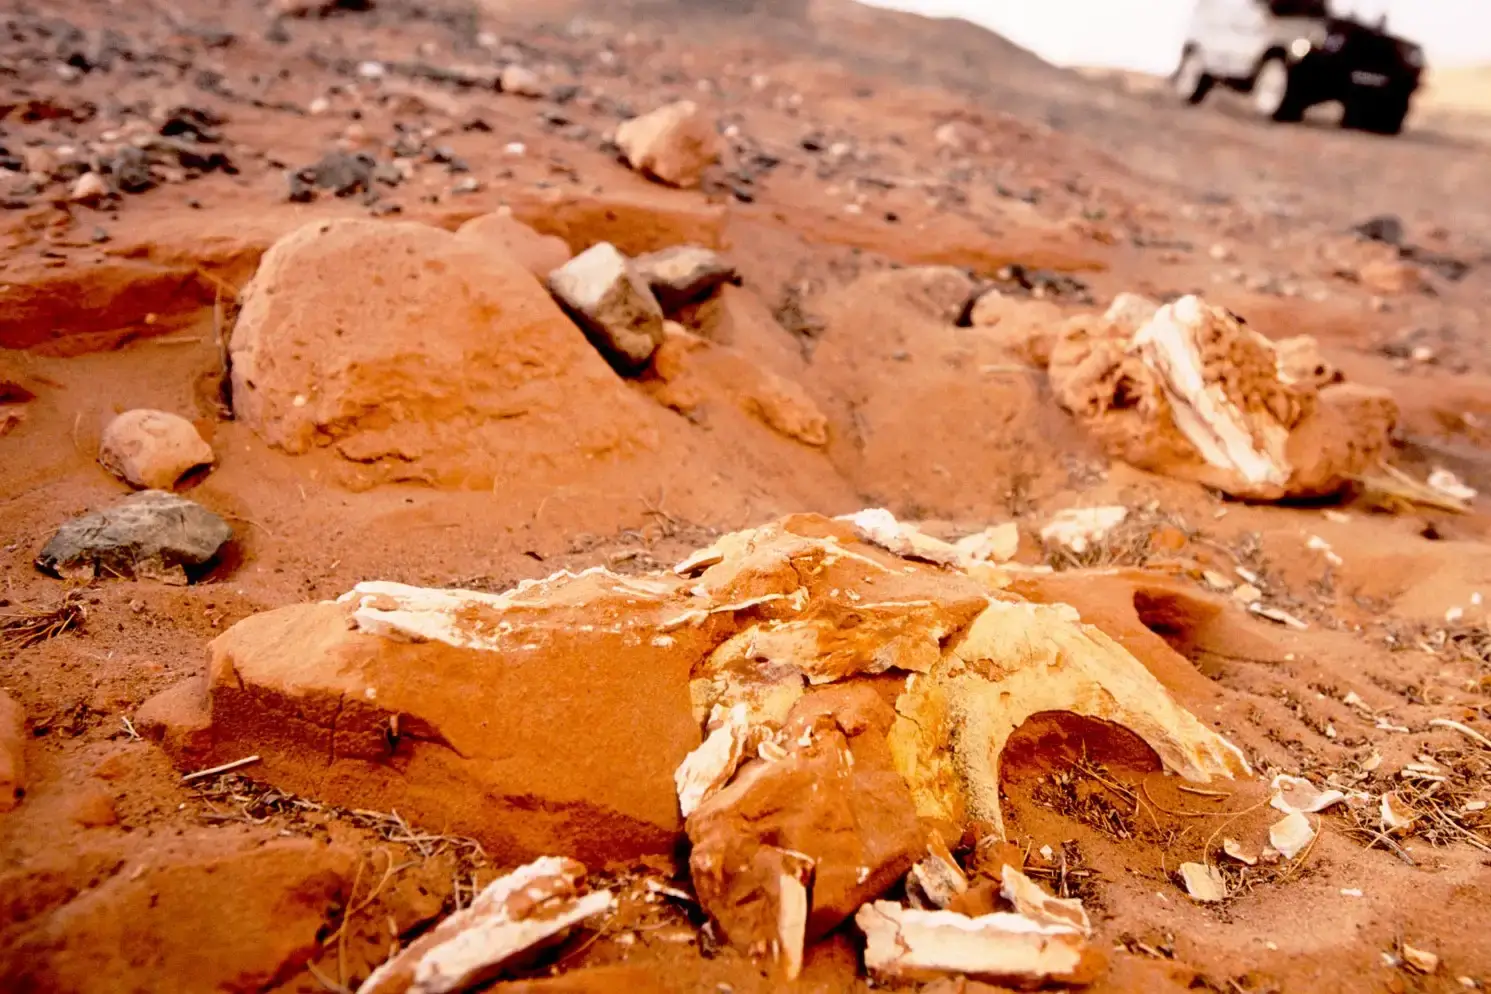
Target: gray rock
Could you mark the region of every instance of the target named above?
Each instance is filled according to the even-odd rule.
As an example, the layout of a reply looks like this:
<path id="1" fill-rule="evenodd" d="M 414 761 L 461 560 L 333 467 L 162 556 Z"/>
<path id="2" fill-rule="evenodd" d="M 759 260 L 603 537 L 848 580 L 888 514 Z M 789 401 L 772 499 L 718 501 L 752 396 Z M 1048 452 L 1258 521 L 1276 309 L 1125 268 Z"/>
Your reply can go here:
<path id="1" fill-rule="evenodd" d="M 232 537 L 232 529 L 222 518 L 196 503 L 163 491 L 146 490 L 64 524 L 38 555 L 35 565 L 44 572 L 67 579 L 122 578 L 151 578 L 173 583 L 190 583 Z"/>
<path id="2" fill-rule="evenodd" d="M 636 258 L 632 264 L 634 270 L 649 286 L 662 307 L 668 311 L 705 298 L 726 282 L 739 282 L 737 271 L 716 252 L 699 246 L 686 245 L 673 247 Z"/>
<path id="3" fill-rule="evenodd" d="M 124 192 L 133 193 L 143 192 L 154 186 L 155 182 L 146 153 L 141 149 L 131 146 L 126 146 L 120 149 L 109 165 L 116 185 Z"/>
<path id="4" fill-rule="evenodd" d="M 664 338 L 664 317 L 662 309 L 646 283 L 632 268 L 623 254 L 610 243 L 599 243 L 552 272 L 548 281 L 551 292 L 580 326 L 590 341 L 615 369 L 624 374 L 636 373 L 646 366 Z"/>

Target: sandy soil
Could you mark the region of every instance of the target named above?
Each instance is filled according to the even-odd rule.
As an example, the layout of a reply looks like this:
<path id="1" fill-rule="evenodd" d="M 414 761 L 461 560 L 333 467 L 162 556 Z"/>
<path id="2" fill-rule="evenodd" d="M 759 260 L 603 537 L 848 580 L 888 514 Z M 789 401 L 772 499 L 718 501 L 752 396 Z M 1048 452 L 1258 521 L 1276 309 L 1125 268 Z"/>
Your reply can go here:
<path id="1" fill-rule="evenodd" d="M 1481 989 L 1490 984 L 1491 750 L 1430 720 L 1450 719 L 1491 735 L 1488 520 L 1355 491 L 1325 505 L 1253 506 L 1111 462 L 1055 404 L 1040 370 L 982 364 L 949 315 L 928 315 L 905 266 L 950 265 L 1008 286 L 1010 264 L 1070 277 L 1051 284 L 1061 314 L 1101 310 L 1118 291 L 1206 295 L 1272 338 L 1311 333 L 1351 380 L 1392 390 L 1403 412 L 1392 462 L 1416 479 L 1443 466 L 1477 489 L 1491 489 L 1491 363 L 1481 319 L 1491 301 L 1491 199 L 1484 146 L 1427 118 L 1393 141 L 1340 130 L 1326 120 L 1269 127 L 1226 99 L 1200 109 L 1051 68 L 994 37 L 840 3 L 443 4 L 380 0 L 372 10 L 275 19 L 261 3 L 55 1 L 12 5 L 0 38 L 0 140 L 7 163 L 66 171 L 67 150 L 195 112 L 229 166 L 158 168 L 155 186 L 89 206 L 69 199 L 73 177 L 29 184 L 24 171 L 0 174 L 0 379 L 22 386 L 0 411 L 0 612 L 47 608 L 65 594 L 32 560 L 59 524 L 128 492 L 96 459 L 101 429 L 116 412 L 143 406 L 183 413 L 215 448 L 218 465 L 184 494 L 225 516 L 237 535 L 222 564 L 195 586 L 103 580 L 76 590 L 85 615 L 56 638 L 0 641 L 0 685 L 25 713 L 25 797 L 0 819 L 0 974 L 8 991 L 348 990 L 388 953 L 391 936 L 415 933 L 503 869 L 437 826 L 410 826 L 391 813 L 339 811 L 232 775 L 191 782 L 131 722 L 143 701 L 205 670 L 208 642 L 251 613 L 339 594 L 367 578 L 493 590 L 564 567 L 667 565 L 714 535 L 799 510 L 838 514 L 878 505 L 954 532 L 1017 520 L 1025 563 L 1042 562 L 1038 526 L 1061 507 L 1123 503 L 1135 524 L 1086 563 L 1152 569 L 1202 589 L 1202 573 L 1249 571 L 1269 602 L 1308 623 L 1301 632 L 1230 607 L 1222 624 L 1139 604 L 1065 562 L 1038 596 L 1067 601 L 1136 645 L 1159 635 L 1202 674 L 1185 701 L 1247 752 L 1256 769 L 1412 794 L 1432 816 L 1392 840 L 1350 814 L 1327 813 L 1308 857 L 1289 866 L 1232 869 L 1237 893 L 1223 906 L 1193 905 L 1172 875 L 1216 831 L 1258 840 L 1268 824 L 1263 781 L 1214 797 L 1180 793 L 1143 755 L 1094 737 L 1089 753 L 1033 730 L 1006 764 L 1007 820 L 1045 883 L 1088 903 L 1107 962 L 1091 990 L 1340 992 Z M 451 227 L 501 206 L 577 251 L 606 239 L 630 254 L 690 241 L 715 245 L 737 266 L 743 283 L 682 316 L 688 327 L 805 388 L 829 420 L 827 447 L 788 440 L 710 394 L 688 418 L 668 410 L 646 450 L 555 481 L 518 465 L 502 489 L 349 484 L 326 452 L 293 457 L 266 445 L 222 406 L 222 348 L 240 291 L 275 238 L 313 219 L 378 216 Z M 778 990 L 766 968 L 699 937 L 697 909 L 658 910 L 566 948 L 558 962 L 498 990 Z M 697 192 L 662 189 L 622 165 L 607 138 L 624 118 L 682 96 L 701 102 L 726 131 L 728 151 Z M 388 159 L 399 141 L 421 146 L 398 185 L 292 203 L 285 174 L 340 149 Z M 859 990 L 858 936 L 848 927 L 813 947 L 797 990 Z M 498 94 L 490 79 L 512 61 L 536 68 L 564 100 Z M 1406 254 L 1362 241 L 1351 227 L 1386 213 L 1402 219 Z M 1441 957 L 1433 975 L 1403 963 L 1404 943 Z M 1442 780 L 1414 780 L 1408 763 L 1429 764 Z M 625 385 L 652 406 L 655 383 Z M 725 395 L 729 368 L 704 380 Z"/>

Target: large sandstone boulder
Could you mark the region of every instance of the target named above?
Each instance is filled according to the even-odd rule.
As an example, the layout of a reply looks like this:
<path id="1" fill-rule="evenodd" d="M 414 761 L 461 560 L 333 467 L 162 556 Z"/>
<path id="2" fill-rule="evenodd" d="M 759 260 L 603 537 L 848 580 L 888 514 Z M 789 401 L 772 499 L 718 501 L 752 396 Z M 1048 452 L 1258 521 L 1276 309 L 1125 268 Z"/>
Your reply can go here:
<path id="1" fill-rule="evenodd" d="M 261 754 L 254 774 L 293 791 L 353 807 L 397 811 L 417 823 L 479 839 L 498 863 L 561 852 L 593 864 L 671 850 L 681 825 L 671 773 L 700 739 L 688 692 L 689 671 L 718 625 L 673 625 L 690 609 L 680 581 L 634 580 L 594 570 L 526 583 L 502 596 L 374 583 L 362 584 L 338 601 L 289 606 L 240 621 L 212 643 L 206 686 L 190 685 L 157 699 L 142 715 L 142 724 L 160 729 L 188 767 Z"/>
<path id="2" fill-rule="evenodd" d="M 1060 404 L 1100 440 L 1111 456 L 1148 470 L 1202 483 L 1239 498 L 1263 500 L 1328 496 L 1373 467 L 1386 453 L 1398 411 L 1387 392 L 1335 382 L 1335 373 L 1311 355 L 1314 343 L 1291 341 L 1283 350 L 1230 313 L 1191 296 L 1161 307 L 1140 323 L 1139 309 L 1115 307 L 1106 318 L 1073 320 L 1052 352 L 1049 370 L 1052 388 Z"/>
<path id="3" fill-rule="evenodd" d="M 623 123 L 617 130 L 616 142 L 630 165 L 650 178 L 674 187 L 697 187 L 705 170 L 719 158 L 721 142 L 712 120 L 692 101 L 682 100 Z"/>
<path id="4" fill-rule="evenodd" d="M 231 340 L 233 402 L 236 415 L 268 442 L 294 455 L 326 447 L 348 462 L 343 476 L 356 483 L 416 480 L 451 486 L 488 487 L 506 480 L 569 477 L 593 460 L 651 446 L 656 430 L 646 406 L 625 389 L 522 263 L 488 241 L 413 223 L 346 220 L 311 223 L 282 238 L 267 252 L 251 284 Z"/>

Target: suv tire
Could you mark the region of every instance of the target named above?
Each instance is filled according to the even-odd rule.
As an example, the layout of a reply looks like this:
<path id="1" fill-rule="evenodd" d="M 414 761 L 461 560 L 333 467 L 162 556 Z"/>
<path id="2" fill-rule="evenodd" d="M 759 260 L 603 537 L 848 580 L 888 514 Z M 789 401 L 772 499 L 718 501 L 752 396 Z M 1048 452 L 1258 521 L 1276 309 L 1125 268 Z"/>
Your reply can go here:
<path id="1" fill-rule="evenodd" d="M 1262 116 L 1278 122 L 1298 121 L 1303 118 L 1303 108 L 1300 104 L 1291 71 L 1284 58 L 1279 55 L 1271 55 L 1265 58 L 1254 77 L 1252 89 L 1253 104 L 1256 111 Z"/>
<path id="2" fill-rule="evenodd" d="M 1409 108 L 1407 98 L 1389 97 L 1385 98 L 1360 98 L 1347 102 L 1342 120 L 1342 127 L 1381 135 L 1394 136 L 1402 132 Z"/>
<path id="3" fill-rule="evenodd" d="M 1171 81 L 1176 93 L 1189 104 L 1195 105 L 1202 102 L 1215 84 L 1215 79 L 1207 72 L 1199 49 L 1190 45 L 1183 53 L 1179 66 L 1172 75 Z"/>

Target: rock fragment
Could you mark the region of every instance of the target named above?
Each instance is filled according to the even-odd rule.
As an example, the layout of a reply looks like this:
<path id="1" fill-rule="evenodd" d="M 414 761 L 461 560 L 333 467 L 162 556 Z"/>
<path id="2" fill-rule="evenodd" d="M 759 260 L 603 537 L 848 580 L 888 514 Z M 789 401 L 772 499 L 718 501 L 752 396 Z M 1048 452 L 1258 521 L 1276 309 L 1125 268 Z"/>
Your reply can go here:
<path id="1" fill-rule="evenodd" d="M 719 922 L 730 941 L 741 949 L 762 948 L 777 939 L 775 924 L 783 913 L 779 882 L 783 871 L 775 859 L 762 866 L 760 854 L 773 848 L 804 857 L 812 867 L 811 905 L 805 922 L 808 939 L 827 933 L 902 877 L 925 850 L 925 837 L 905 784 L 893 768 L 883 737 L 892 719 L 889 708 L 865 687 L 855 698 L 807 697 L 775 741 L 772 758 L 754 759 L 743 765 L 733 781 L 701 804 L 686 823 L 693 848 L 689 864 L 701 905 Z"/>
<path id="2" fill-rule="evenodd" d="M 617 130 L 616 143 L 631 166 L 648 177 L 670 186 L 685 188 L 698 186 L 705 170 L 719 159 L 720 139 L 713 123 L 693 101 L 682 100 L 623 123 Z"/>
<path id="3" fill-rule="evenodd" d="M 468 990 L 497 978 L 518 962 L 529 962 L 533 955 L 561 940 L 583 921 L 613 910 L 616 900 L 610 890 L 579 892 L 587 872 L 581 863 L 557 857 L 542 857 L 495 880 L 474 898 L 470 906 L 453 914 L 380 966 L 358 989 L 358 994 L 444 994 Z"/>
<path id="4" fill-rule="evenodd" d="M 1387 832 L 1398 832 L 1411 827 L 1418 817 L 1411 805 L 1396 792 L 1388 792 L 1382 795 L 1379 805 L 1379 816 L 1383 830 Z"/>
<path id="5" fill-rule="evenodd" d="M 1084 936 L 1090 936 L 1092 932 L 1091 921 L 1080 900 L 1058 898 L 1048 893 L 1016 867 L 1006 864 L 1001 871 L 1001 894 L 1013 907 L 1014 911 L 1042 924 L 1075 929 Z"/>
<path id="6" fill-rule="evenodd" d="M 107 181 L 96 172 L 86 172 L 76 180 L 70 194 L 70 199 L 77 202 L 95 206 L 112 193 Z"/>
<path id="7" fill-rule="evenodd" d="M 632 261 L 633 268 L 649 287 L 665 311 L 672 312 L 687 304 L 696 302 L 708 296 L 725 283 L 738 282 L 739 278 L 735 268 L 713 250 L 701 246 L 683 245 L 640 256 Z"/>
<path id="8" fill-rule="evenodd" d="M 1404 962 L 1417 971 L 1426 975 L 1431 975 L 1437 972 L 1440 962 L 1439 956 L 1432 952 L 1412 946 L 1405 942 L 1401 947 L 1401 951 Z"/>
<path id="9" fill-rule="evenodd" d="M 41 570 L 65 579 L 88 580 L 111 577 L 164 580 L 169 583 L 188 583 L 213 562 L 224 545 L 232 539 L 232 530 L 222 518 L 192 501 L 158 490 L 146 490 L 64 524 L 37 556 L 36 564 Z"/>
<path id="10" fill-rule="evenodd" d="M 743 704 L 737 704 L 729 709 L 714 726 L 700 746 L 694 750 L 676 770 L 674 777 L 678 792 L 681 813 L 686 819 L 698 808 L 699 804 L 723 787 L 734 774 L 743 759 L 750 730 L 747 707 Z"/>
<path id="11" fill-rule="evenodd" d="M 1203 903 L 1214 903 L 1224 901 L 1227 895 L 1225 882 L 1217 868 L 1209 864 L 1188 862 L 1180 864 L 1179 873 L 1187 894 L 1195 901 Z"/>
<path id="12" fill-rule="evenodd" d="M 595 347 L 620 372 L 631 375 L 646 366 L 664 338 L 664 313 L 646 283 L 632 270 L 624 256 L 610 243 L 598 243 L 556 270 L 549 277 L 549 289 L 577 322 Z"/>
<path id="13" fill-rule="evenodd" d="M 874 978 L 890 981 L 931 981 L 950 974 L 993 983 L 1036 984 L 1080 981 L 1083 977 L 1086 942 L 1079 930 L 1038 922 L 1018 913 L 998 912 L 973 918 L 950 911 L 909 909 L 885 900 L 863 906 L 854 919 L 866 938 L 865 965 Z"/>
<path id="14" fill-rule="evenodd" d="M 548 90 L 539 74 L 531 69 L 517 64 L 510 64 L 503 69 L 499 77 L 500 92 L 531 98 L 540 98 L 548 95 Z"/>
<path id="15" fill-rule="evenodd" d="M 1316 832 L 1306 816 L 1302 812 L 1294 811 L 1270 827 L 1269 836 L 1271 846 L 1286 859 L 1293 859 L 1313 842 Z"/>
<path id="16" fill-rule="evenodd" d="M 934 836 L 928 847 L 926 856 L 913 865 L 906 880 L 907 894 L 914 906 L 938 909 L 946 908 L 969 889 L 970 884 L 967 876 L 939 837 Z"/>
<path id="17" fill-rule="evenodd" d="M 116 416 L 105 428 L 100 441 L 99 462 L 107 469 L 134 487 L 147 489 L 168 490 L 173 489 L 189 474 L 214 462 L 213 450 L 201 437 L 190 421 L 175 414 L 152 409 L 134 409 Z"/>
<path id="18" fill-rule="evenodd" d="M 18 704 L 0 689 L 0 813 L 8 812 L 18 805 L 25 793 L 26 781 L 26 770 L 24 749 L 26 740 L 24 714 Z"/>
<path id="19" fill-rule="evenodd" d="M 1296 812 L 1315 813 L 1326 809 L 1346 800 L 1346 794 L 1334 789 L 1320 790 L 1307 779 L 1281 774 L 1272 780 L 1271 787 L 1275 792 L 1270 802 L 1272 807 L 1287 814 Z"/>

